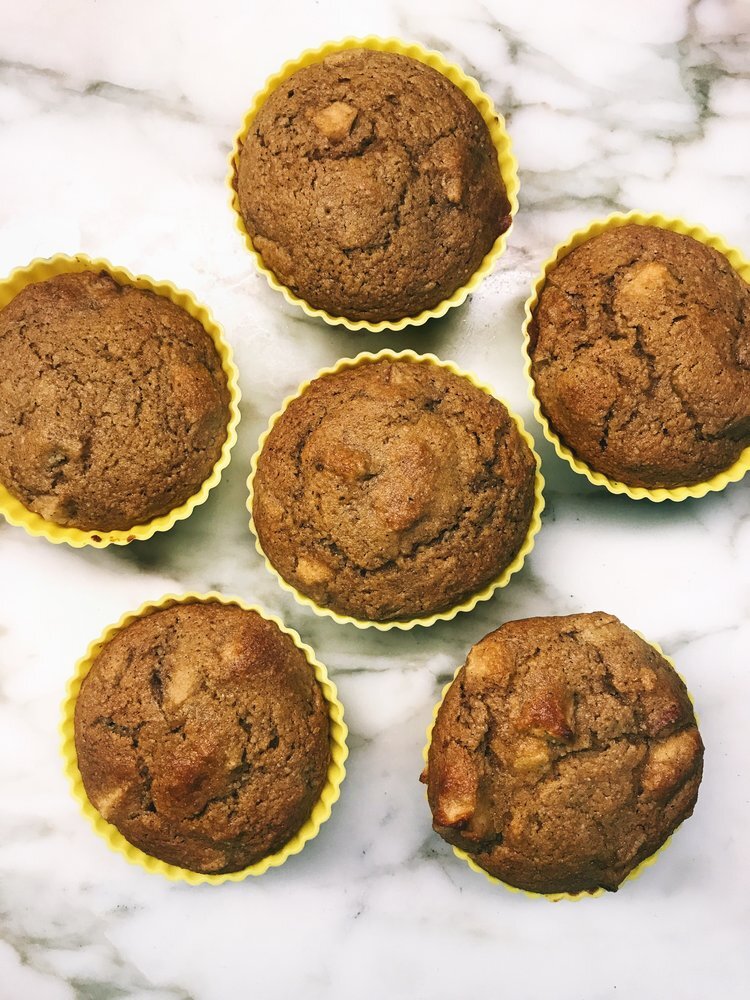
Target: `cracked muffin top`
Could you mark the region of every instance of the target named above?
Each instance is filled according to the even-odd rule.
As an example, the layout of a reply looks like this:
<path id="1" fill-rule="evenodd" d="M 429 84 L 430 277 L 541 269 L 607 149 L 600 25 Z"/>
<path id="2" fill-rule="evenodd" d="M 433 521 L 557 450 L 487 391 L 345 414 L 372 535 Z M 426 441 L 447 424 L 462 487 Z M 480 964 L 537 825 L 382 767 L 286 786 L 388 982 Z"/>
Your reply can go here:
<path id="1" fill-rule="evenodd" d="M 118 282 L 105 272 L 65 273 L 25 287 L 0 313 L 0 482 L 30 510 L 57 524 L 88 530 L 128 529 L 153 519 L 186 502 L 210 475 L 226 440 L 230 396 L 220 357 L 211 338 L 198 321 L 165 297 Z"/>
<path id="2" fill-rule="evenodd" d="M 512 886 L 543 893 L 595 891 L 599 887 L 614 891 L 639 863 L 654 853 L 694 808 L 702 773 L 703 746 L 686 688 L 670 664 L 653 647 L 609 614 L 596 613 L 512 621 L 491 633 L 474 646 L 440 706 L 422 779 L 427 782 L 434 828 L 445 840 L 467 851 L 480 867 Z"/>
<path id="3" fill-rule="evenodd" d="M 632 486 L 673 487 L 698 483 L 731 466 L 750 443 L 750 287 L 719 252 L 688 236 L 652 226 L 628 225 L 602 233 L 573 250 L 548 274 L 529 328 L 532 372 L 539 401 L 554 431 L 579 458 L 601 473 Z"/>
<path id="4" fill-rule="evenodd" d="M 132 844 L 149 855 L 198 873 L 237 872 L 282 848 L 307 820 L 324 787 L 330 755 L 327 706 L 311 666 L 289 636 L 254 612 L 216 603 L 178 605 L 135 620 L 103 647 L 82 684 L 75 708 L 75 744 L 83 783 L 90 802 Z"/>
<path id="5" fill-rule="evenodd" d="M 332 55 L 291 75 L 267 98 L 240 147 L 235 183 L 244 224 L 266 266 L 285 285 L 311 305 L 350 319 L 397 320 L 436 306 L 469 279 L 497 239 L 510 225 L 510 209 L 489 130 L 475 106 L 447 77 L 411 57 L 369 50 L 351 50 Z"/>
<path id="6" fill-rule="evenodd" d="M 536 461 L 504 405 L 466 379 L 434 364 L 399 359 L 365 363 L 317 379 L 279 416 L 263 446 L 254 480 L 253 519 L 262 549 L 283 578 L 318 604 L 359 619 L 383 621 L 425 616 L 454 606 L 496 578 L 514 558 L 527 535 L 534 504 Z"/>

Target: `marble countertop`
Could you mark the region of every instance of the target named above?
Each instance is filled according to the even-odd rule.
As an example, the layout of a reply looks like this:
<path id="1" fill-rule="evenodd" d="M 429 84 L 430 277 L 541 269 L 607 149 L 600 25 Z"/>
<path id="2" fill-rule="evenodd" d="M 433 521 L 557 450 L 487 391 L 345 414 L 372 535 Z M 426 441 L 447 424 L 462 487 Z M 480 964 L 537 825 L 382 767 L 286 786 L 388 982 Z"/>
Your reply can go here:
<path id="1" fill-rule="evenodd" d="M 512 0 L 404 0 L 337 3 L 146 0 L 27 0 L 2 4 L 0 47 L 0 274 L 39 255 L 80 250 L 191 289 L 214 310 L 235 350 L 244 397 L 238 445 L 220 486 L 190 520 L 145 543 L 98 551 L 54 546 L 3 523 L 0 535 L 0 1000 L 232 1000 L 243 997 L 539 998 L 741 998 L 750 992 L 749 721 L 750 677 L 750 477 L 718 494 L 676 505 L 636 503 L 591 487 L 556 458 L 533 423 L 519 362 L 522 303 L 541 260 L 571 229 L 620 208 L 685 215 L 750 252 L 750 8 L 744 0 L 651 0 L 517 3 Z M 403 335 L 357 336 L 310 321 L 283 301 L 255 271 L 229 216 L 224 178 L 231 139 L 253 94 L 285 59 L 330 38 L 369 33 L 401 35 L 440 49 L 478 79 L 505 115 L 520 165 L 521 206 L 505 257 L 472 299 L 440 321 Z M 169 591 L 214 588 L 243 596 L 277 613 L 311 643 L 338 683 L 351 731 L 348 777 L 331 820 L 303 853 L 259 879 L 217 887 L 176 886 L 128 865 L 93 834 L 68 792 L 59 760 L 58 716 L 65 680 L 90 639 L 127 609 Z M 317 617 L 294 602 L 264 569 L 247 533 L 244 482 L 259 433 L 282 398 L 315 370 L 345 355 L 386 346 L 432 351 L 476 372 L 521 412 L 539 443 L 547 485 L 544 524 L 531 558 L 505 591 L 452 622 L 406 633 L 364 633 Z M 673 654 L 695 697 L 707 748 L 705 777 L 696 810 L 657 865 L 613 896 L 556 905 L 506 892 L 471 872 L 434 833 L 419 778 L 424 731 L 441 687 L 473 642 L 508 618 L 596 609 L 611 611 Z"/>

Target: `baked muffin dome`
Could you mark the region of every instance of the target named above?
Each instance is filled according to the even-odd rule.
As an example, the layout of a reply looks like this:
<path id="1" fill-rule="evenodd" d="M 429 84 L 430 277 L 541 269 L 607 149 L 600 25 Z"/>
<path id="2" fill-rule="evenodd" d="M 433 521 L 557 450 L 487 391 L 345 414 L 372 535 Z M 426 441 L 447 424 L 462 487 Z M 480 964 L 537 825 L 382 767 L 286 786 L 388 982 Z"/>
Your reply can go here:
<path id="1" fill-rule="evenodd" d="M 475 106 L 447 77 L 411 57 L 371 50 L 346 50 L 295 72 L 270 95 L 256 116 L 239 150 L 235 183 L 244 224 L 264 262 L 277 278 L 310 305 L 350 319 L 397 320 L 436 306 L 470 278 L 501 233 L 510 226 L 510 209 L 489 130 Z"/>
<path id="2" fill-rule="evenodd" d="M 515 887 L 544 893 L 616 890 L 627 874 L 659 848 L 675 828 L 693 812 L 702 773 L 703 746 L 686 688 L 670 664 L 651 646 L 611 615 L 597 613 L 510 621 L 474 645 L 437 713 L 425 774 L 435 830 L 450 843 L 464 849 L 484 870 Z"/>
<path id="3" fill-rule="evenodd" d="M 211 473 L 226 440 L 230 396 L 220 357 L 210 336 L 195 318 L 165 297 L 115 281 L 108 273 L 65 273 L 25 287 L 0 313 L 0 482 L 30 510 L 57 524 L 88 530 L 129 529 L 174 509 L 195 494 Z"/>
<path id="4" fill-rule="evenodd" d="M 449 609 L 496 578 L 517 554 L 528 532 L 535 499 L 535 458 L 503 404 L 464 378 L 434 364 L 401 359 L 367 362 L 317 379 L 279 416 L 263 446 L 254 479 L 253 522 L 264 553 L 283 578 L 318 604 L 359 619 L 382 621 L 419 617 Z"/>
<path id="5" fill-rule="evenodd" d="M 103 647 L 82 684 L 75 708 L 75 742 L 81 776 L 89 801 L 131 843 L 149 855 L 195 872 L 216 873 L 238 871 L 276 852 L 293 837 L 308 818 L 324 787 L 330 757 L 328 714 L 322 691 L 306 658 L 287 634 L 255 612 L 213 603 L 175 606 L 135 620 Z"/>
<path id="6" fill-rule="evenodd" d="M 592 469 L 632 486 L 671 487 L 700 483 L 733 464 L 750 442 L 750 286 L 736 273 L 723 255 L 691 237 L 653 226 L 633 224 L 605 231 L 571 251 L 547 276 L 529 329 L 532 373 L 543 412 L 562 441 Z"/>

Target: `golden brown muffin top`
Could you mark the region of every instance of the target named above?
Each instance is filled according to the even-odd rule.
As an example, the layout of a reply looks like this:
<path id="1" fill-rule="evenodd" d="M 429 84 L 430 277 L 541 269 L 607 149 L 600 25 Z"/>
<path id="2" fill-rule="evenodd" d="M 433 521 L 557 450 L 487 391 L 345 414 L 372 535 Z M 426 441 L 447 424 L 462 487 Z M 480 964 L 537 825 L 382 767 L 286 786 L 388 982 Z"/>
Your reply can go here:
<path id="1" fill-rule="evenodd" d="M 281 849 L 307 820 L 324 787 L 330 755 L 327 707 L 311 666 L 288 635 L 253 611 L 209 603 L 178 606 L 135 620 L 103 647 L 83 682 L 75 709 L 75 740 L 79 767 L 89 801 L 128 841 L 151 856 L 196 872 L 216 873 L 240 870 Z"/>
<path id="2" fill-rule="evenodd" d="M 702 773 L 703 746 L 686 688 L 672 667 L 655 649 L 611 615 L 598 613 L 510 621 L 475 644 L 447 693 L 436 719 L 425 774 L 435 830 L 446 840 L 466 850 L 483 869 L 513 886 L 544 893 L 592 891 L 600 887 L 614 891 L 634 867 L 657 850 L 679 823 L 693 812 Z"/>
<path id="3" fill-rule="evenodd" d="M 254 483 L 253 519 L 262 547 L 281 576 L 317 603 L 354 617 L 382 621 L 423 616 L 450 608 L 498 576 L 517 553 L 528 531 L 534 500 L 535 460 L 504 405 L 460 376 L 435 365 L 402 360 L 382 360 L 319 378 L 277 420 L 261 451 Z"/>
<path id="4" fill-rule="evenodd" d="M 468 280 L 500 234 L 510 226 L 510 210 L 489 130 L 475 106 L 448 78 L 411 57 L 368 50 L 349 50 L 297 71 L 268 96 L 240 149 L 236 185 L 244 223 L 265 263 L 281 281 L 311 305 L 352 319 L 397 320 L 435 306 Z"/>
<path id="5" fill-rule="evenodd" d="M 731 465 L 750 442 L 750 288 L 720 253 L 690 237 L 652 226 L 629 225 L 602 233 L 573 250 L 548 275 L 530 326 L 532 369 L 538 398 L 553 428 L 573 452 L 594 469 L 632 486 L 669 487 L 699 483 Z"/>
<path id="6" fill-rule="evenodd" d="M 30 510 L 57 524 L 89 530 L 127 529 L 170 511 L 196 494 L 220 457 L 229 418 L 229 391 L 216 346 L 199 322 L 165 297 L 118 282 L 106 273 L 65 273 L 25 287 L 0 313 L 0 482 Z"/>

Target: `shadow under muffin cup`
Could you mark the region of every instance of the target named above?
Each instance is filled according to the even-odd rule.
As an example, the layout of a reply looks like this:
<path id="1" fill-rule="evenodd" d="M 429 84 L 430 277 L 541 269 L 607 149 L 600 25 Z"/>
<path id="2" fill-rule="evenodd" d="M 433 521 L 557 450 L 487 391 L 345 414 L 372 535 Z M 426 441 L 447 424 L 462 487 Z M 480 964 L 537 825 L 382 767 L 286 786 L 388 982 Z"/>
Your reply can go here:
<path id="1" fill-rule="evenodd" d="M 470 650 L 466 661 L 456 668 L 453 679 L 443 687 L 426 732 L 426 743 L 423 749 L 424 769 L 419 779 L 428 786 L 425 793 L 433 816 L 434 831 L 450 844 L 453 854 L 490 882 L 514 893 L 555 902 L 563 900 L 574 901 L 597 897 L 618 890 L 641 875 L 666 849 L 679 828 L 691 815 L 695 806 L 702 775 L 703 748 L 692 698 L 672 659 L 666 655 L 658 644 L 647 639 L 638 631 L 628 629 L 613 616 L 597 612 L 588 614 L 529 619 L 509 622 L 487 635 Z M 639 854 L 625 864 L 625 874 L 618 875 L 617 884 L 566 891 L 559 888 L 554 891 L 536 890 L 512 881 L 507 873 L 505 878 L 488 870 L 481 862 L 483 857 L 490 858 L 493 847 L 487 846 L 484 856 L 481 848 L 463 849 L 439 824 L 454 824 L 458 831 L 474 823 L 470 805 L 471 791 L 467 784 L 467 764 L 453 774 L 453 781 L 441 770 L 441 777 L 433 777 L 430 768 L 430 756 L 436 728 L 447 700 L 453 698 L 459 686 L 462 693 L 467 682 L 466 670 L 474 656 L 474 673 L 490 675 L 497 665 L 493 663 L 492 649 L 486 644 L 498 638 L 504 630 L 540 624 L 572 623 L 566 627 L 574 631 L 574 621 L 593 621 L 593 633 L 612 625 L 629 637 L 630 644 L 640 645 L 646 661 L 664 675 L 655 685 L 654 701 L 642 722 L 649 733 L 638 737 L 633 745 L 636 749 L 643 741 L 648 748 L 642 775 L 638 780 L 639 795 L 644 796 L 647 784 L 650 790 L 647 794 L 663 802 L 664 812 L 679 801 L 679 810 L 676 817 L 672 816 L 653 840 L 645 842 Z M 540 692 L 544 697 L 535 704 L 540 710 L 535 717 L 533 697 L 520 716 L 512 713 L 507 705 L 503 702 L 503 714 L 507 714 L 512 731 L 522 722 L 530 733 L 522 737 L 514 751 L 520 751 L 521 757 L 517 759 L 519 773 L 538 781 L 550 764 L 538 760 L 538 744 L 545 740 L 560 752 L 565 741 L 574 740 L 573 759 L 582 753 L 584 758 L 601 751 L 596 747 L 591 750 L 576 750 L 576 723 L 565 713 L 558 712 L 560 692 L 553 683 Z M 454 800 L 462 811 L 459 823 L 454 823 L 458 816 L 441 814 L 442 806 L 433 800 L 436 788 Z M 540 872 L 550 863 L 551 858 L 532 854 L 524 859 L 525 866 Z M 616 679 L 608 676 L 605 694 L 611 689 L 620 709 L 627 703 L 622 692 L 617 692 L 616 680 L 622 681 L 618 667 Z M 596 782 L 588 774 L 584 792 L 584 804 L 578 806 L 579 811 L 588 809 L 588 801 L 595 801 Z M 497 735 L 491 735 L 493 750 L 485 755 L 498 770 L 503 766 L 494 743 Z M 551 805 L 548 798 L 542 806 L 542 792 L 537 784 L 533 791 L 533 803 L 542 811 Z M 488 843 L 504 845 L 507 839 L 487 829 Z M 537 830 L 529 839 L 531 846 L 540 835 L 543 827 L 541 818 L 536 816 Z M 576 720 L 582 696 L 580 691 L 574 698 L 572 718 Z M 505 820 L 512 825 L 514 820 L 513 803 L 506 813 Z M 514 657 L 507 654 L 502 659 L 503 666 L 510 668 Z M 463 744 L 456 744 L 457 752 L 468 753 Z M 485 778 L 485 784 L 480 782 L 477 792 L 490 787 Z M 533 645 L 544 645 L 544 640 L 537 636 Z M 627 694 L 638 697 L 638 691 L 631 687 Z M 680 744 L 676 755 L 671 745 L 672 741 Z M 685 791 L 691 793 L 692 798 L 683 803 Z M 445 722 L 440 721 L 443 727 L 441 739 L 445 736 Z M 623 814 L 623 824 L 628 823 L 626 810 Z M 612 821 L 601 816 L 598 823 Z M 570 862 L 568 850 L 561 854 Z M 468 718 L 483 719 L 481 713 Z M 622 864 L 622 858 L 617 854 L 617 863 Z M 661 810 L 657 808 L 654 814 L 659 817 Z M 515 693 L 516 685 L 512 679 L 511 684 Z M 515 846 L 508 856 L 513 857 Z M 638 807 L 637 801 L 630 808 Z"/>
<path id="2" fill-rule="evenodd" d="M 0 512 L 8 522 L 55 543 L 65 542 L 73 547 L 119 545 L 148 538 L 156 532 L 168 530 L 178 521 L 188 517 L 195 507 L 205 502 L 211 489 L 219 483 L 223 469 L 228 465 L 240 417 L 238 377 L 231 350 L 220 328 L 204 305 L 200 304 L 190 292 L 178 289 L 168 281 L 157 281 L 145 275 L 137 276 L 102 259 L 93 259 L 81 254 L 72 257 L 60 254 L 48 259 L 38 259 L 14 271 L 0 283 L 0 310 L 12 308 L 19 295 L 38 292 L 48 282 L 83 280 L 87 276 L 103 285 L 107 280 L 114 288 L 144 291 L 156 311 L 170 310 L 182 322 L 190 324 L 210 346 L 212 370 L 221 375 L 216 390 L 226 394 L 228 402 L 222 406 L 223 443 L 216 437 L 216 459 L 201 483 L 195 476 L 186 488 L 177 483 L 174 488 L 178 500 L 168 510 L 162 505 L 161 512 L 124 527 L 78 527 L 57 522 L 51 517 L 29 508 L 18 494 L 0 483 Z M 90 441 L 82 428 L 79 439 L 69 435 L 60 447 L 52 440 L 49 444 L 51 475 L 65 484 L 66 470 L 82 463 L 81 481 L 84 490 L 93 460 Z M 122 394 L 123 430 L 138 419 L 138 393 Z M 194 380 L 208 374 L 197 360 L 194 374 L 186 368 L 182 396 L 187 406 L 199 384 Z M 140 455 L 128 456 L 124 453 L 114 455 L 115 465 L 122 465 L 128 476 L 135 476 L 129 467 L 140 460 Z M 55 433 L 55 421 L 44 425 L 37 435 L 50 436 Z M 74 289 L 65 287 L 54 294 L 75 296 Z M 120 360 L 114 355 L 114 363 L 126 362 L 129 357 L 125 353 Z M 91 482 L 101 490 L 101 482 L 97 476 Z M 89 392 L 84 379 L 81 392 Z"/>
<path id="3" fill-rule="evenodd" d="M 318 615 L 361 628 L 406 630 L 450 619 L 488 599 L 521 569 L 541 525 L 543 479 L 533 441 L 520 419 L 476 377 L 435 356 L 385 350 L 376 354 L 364 353 L 317 373 L 282 404 L 260 439 L 248 480 L 250 523 L 256 549 L 281 586 Z M 318 393 L 347 392 L 353 373 L 371 374 L 377 382 L 361 396 L 369 415 L 356 417 L 356 428 L 368 428 L 361 440 L 349 425 L 351 408 L 340 402 L 331 410 L 323 400 L 326 419 L 316 420 L 316 434 L 304 437 L 304 461 L 310 460 L 311 475 L 333 476 L 319 512 L 323 522 L 309 526 L 314 536 L 298 545 L 292 526 L 280 529 L 284 518 L 299 515 L 308 523 L 300 505 L 317 495 L 318 486 L 307 484 L 301 472 L 286 487 L 280 480 L 266 490 L 262 481 L 266 470 L 280 469 L 283 480 L 291 456 L 303 457 L 303 451 L 281 439 L 298 425 L 296 406 L 318 406 Z M 346 608 L 297 581 L 297 572 L 320 583 L 320 573 L 348 593 L 347 603 L 368 601 L 366 614 Z M 264 545 L 263 517 L 274 512 L 284 517 L 274 525 L 275 537 L 281 530 L 290 567 Z M 408 553 L 423 556 L 422 549 L 445 561 L 434 588 Z M 452 412 L 461 396 L 460 428 L 438 412 L 445 399 Z M 338 530 L 350 534 L 352 518 L 361 522 L 356 553 Z M 352 494 L 340 516 L 334 512 L 338 483 Z M 465 492 L 468 505 L 451 529 L 451 510 Z M 403 567 L 383 554 L 395 544 L 406 553 Z M 394 599 L 402 610 L 385 614 L 371 612 L 368 605 L 393 607 Z M 399 425 L 391 435 L 377 422 L 393 418 Z M 372 573 L 357 561 L 360 550 L 373 567 Z M 340 554 L 344 564 L 337 570 L 328 564 Z M 438 606 L 441 579 L 449 591 Z M 303 493 L 290 505 L 288 495 L 296 490 Z M 416 602 L 422 610 L 417 613 L 403 610 Z M 383 405 L 383 385 L 393 405 Z M 433 377 L 418 375 L 423 369 L 436 370 Z M 398 405 L 405 411 L 396 418 L 391 411 Z M 445 477 L 456 479 L 455 492 Z M 368 599 L 371 579 L 377 586 Z M 279 456 L 281 465 L 267 465 Z M 379 578 L 378 566 L 389 572 Z M 467 406 L 474 415 L 468 425 Z M 335 528 L 329 538 L 325 524 Z M 280 488 L 284 498 L 273 499 Z"/>
<path id="4" fill-rule="evenodd" d="M 437 52 L 426 50 L 417 44 L 370 36 L 362 39 L 349 38 L 304 52 L 298 59 L 286 63 L 255 98 L 234 141 L 228 179 L 231 205 L 237 227 L 258 268 L 273 288 L 282 293 L 289 303 L 300 307 L 308 315 L 320 318 L 330 324 L 341 324 L 351 330 L 400 330 L 410 325 L 421 325 L 430 318 L 444 315 L 449 308 L 461 304 L 489 272 L 503 251 L 517 207 L 518 178 L 516 165 L 502 118 L 477 83 Z M 407 57 L 434 70 L 457 88 L 473 114 L 481 117 L 495 154 L 506 206 L 498 215 L 499 230 L 483 256 L 469 275 L 464 275 L 435 302 L 419 307 L 414 313 L 374 318 L 346 314 L 346 310 L 311 304 L 301 287 L 297 293 L 288 279 L 279 277 L 289 265 L 288 254 L 281 245 L 260 234 L 254 242 L 241 210 L 239 192 L 239 164 L 247 138 L 267 102 L 295 72 L 319 65 L 329 57 L 346 56 L 352 49 Z M 438 131 L 433 153 L 441 159 L 438 180 L 439 197 L 447 196 L 448 213 L 461 207 L 461 182 L 451 177 L 450 163 L 458 162 L 464 154 L 459 150 L 443 150 L 439 143 L 453 141 Z M 342 118 L 342 130 L 347 121 L 354 132 L 365 127 L 365 118 L 345 94 L 327 107 L 319 109 L 320 128 L 325 131 L 337 127 L 336 115 Z M 366 237 L 361 233 L 344 252 L 348 262 L 359 253 L 357 238 L 369 255 L 388 254 L 393 234 L 373 234 Z M 424 238 L 415 243 L 418 269 L 423 269 L 436 259 Z M 411 208 L 407 184 L 393 205 L 396 219 Z M 391 168 L 382 163 L 374 173 L 372 182 L 382 185 Z M 376 150 L 377 144 L 365 135 L 362 139 L 365 149 Z M 423 168 L 410 164 L 406 173 L 413 177 Z M 395 269 L 384 256 L 383 275 Z M 346 141 L 336 133 L 331 141 L 334 146 Z M 329 207 L 326 224 L 330 225 L 335 213 Z M 332 195 L 332 205 L 342 205 L 341 197 Z M 353 202 L 353 210 L 362 205 L 361 196 Z M 393 107 L 398 105 L 398 95 L 391 95 Z M 457 232 L 465 236 L 465 225 L 460 225 Z M 344 244 L 354 236 L 347 231 Z M 398 164 L 390 165 L 398 174 Z"/>
<path id="5" fill-rule="evenodd" d="M 270 868 L 280 866 L 291 856 L 300 852 L 308 841 L 314 838 L 330 816 L 333 805 L 338 799 L 345 774 L 344 764 L 348 754 L 343 708 L 325 668 L 295 631 L 287 627 L 276 617 L 239 599 L 215 593 L 201 594 L 190 593 L 181 595 L 168 595 L 156 602 L 148 602 L 135 611 L 124 614 L 117 623 L 107 628 L 99 638 L 91 643 L 86 653 L 77 664 L 62 707 L 62 753 L 65 771 L 73 794 L 85 816 L 110 848 L 131 863 L 172 880 L 196 884 L 205 883 L 215 885 L 263 874 Z M 281 847 L 242 868 L 215 872 L 200 871 L 165 861 L 133 845 L 112 822 L 108 822 L 92 803 L 86 789 L 79 765 L 79 752 L 77 746 L 77 709 L 82 687 L 101 654 L 111 650 L 113 640 L 128 639 L 130 626 L 142 627 L 153 616 L 174 610 L 189 609 L 197 605 L 215 607 L 219 613 L 243 611 L 267 637 L 253 642 L 253 648 L 270 654 L 280 642 L 285 648 L 284 658 L 296 657 L 308 667 L 313 680 L 313 689 L 319 691 L 327 718 L 329 758 L 322 786 L 305 819 L 290 831 Z M 196 792 L 209 796 L 206 805 L 211 807 L 210 789 L 195 781 L 202 771 L 195 771 L 194 754 L 204 742 L 193 746 L 188 757 L 181 753 L 179 742 L 171 767 L 151 775 L 145 763 L 138 765 L 145 775 L 148 794 L 153 797 L 164 796 L 164 784 L 178 780 L 178 787 L 186 797 L 182 805 L 193 808 L 188 798 Z M 189 697 L 185 672 L 178 669 L 177 674 L 149 681 L 150 695 L 162 712 L 173 710 L 169 692 L 184 697 Z M 115 737 L 133 741 L 136 748 L 139 740 L 149 747 L 143 723 L 134 733 L 114 720 L 109 720 Z M 249 763 L 225 774 L 229 783 L 226 790 L 233 796 L 253 770 Z M 241 649 L 234 649 L 239 632 L 222 631 L 222 640 L 230 645 L 225 652 L 232 657 L 243 656 Z M 283 753 L 284 733 L 271 734 L 267 754 Z M 102 769 L 107 763 L 97 760 L 91 772 L 91 760 L 87 758 L 88 781 L 100 782 Z M 240 719 L 240 725 L 246 733 L 249 746 L 253 736 L 253 718 Z M 171 730 L 176 736 L 165 736 L 159 740 L 160 745 L 180 736 L 179 725 Z M 222 774 L 205 773 L 203 779 L 218 781 Z M 109 793 L 104 799 L 107 811 L 116 797 Z M 179 656 L 172 650 L 173 661 L 178 662 Z M 170 656 L 169 650 L 162 650 L 162 656 Z M 179 796 L 171 805 L 179 807 Z M 272 768 L 271 760 L 263 767 Z M 230 663 L 230 670 L 238 669 Z"/>
<path id="6" fill-rule="evenodd" d="M 730 246 L 720 237 L 709 233 L 700 226 L 690 224 L 680 219 L 670 219 L 660 215 L 634 211 L 627 213 L 616 213 L 572 234 L 565 242 L 558 245 L 545 262 L 526 302 L 523 329 L 524 370 L 535 417 L 542 428 L 545 437 L 553 446 L 557 455 L 569 464 L 574 471 L 588 479 L 593 485 L 602 486 L 613 494 L 624 494 L 633 499 L 646 499 L 654 502 L 679 501 L 688 498 L 700 498 L 708 493 L 723 490 L 728 484 L 739 481 L 750 469 L 750 444 L 741 450 L 737 458 L 726 467 L 686 484 L 670 486 L 654 486 L 634 485 L 606 474 L 578 454 L 573 443 L 564 439 L 545 410 L 534 376 L 534 355 L 536 347 L 535 319 L 542 294 L 556 268 L 570 253 L 603 234 L 607 234 L 626 226 L 652 227 L 690 238 L 724 257 L 731 270 L 745 282 L 750 282 L 750 263 L 739 250 Z M 678 322 L 686 318 L 680 315 L 674 318 Z"/>

